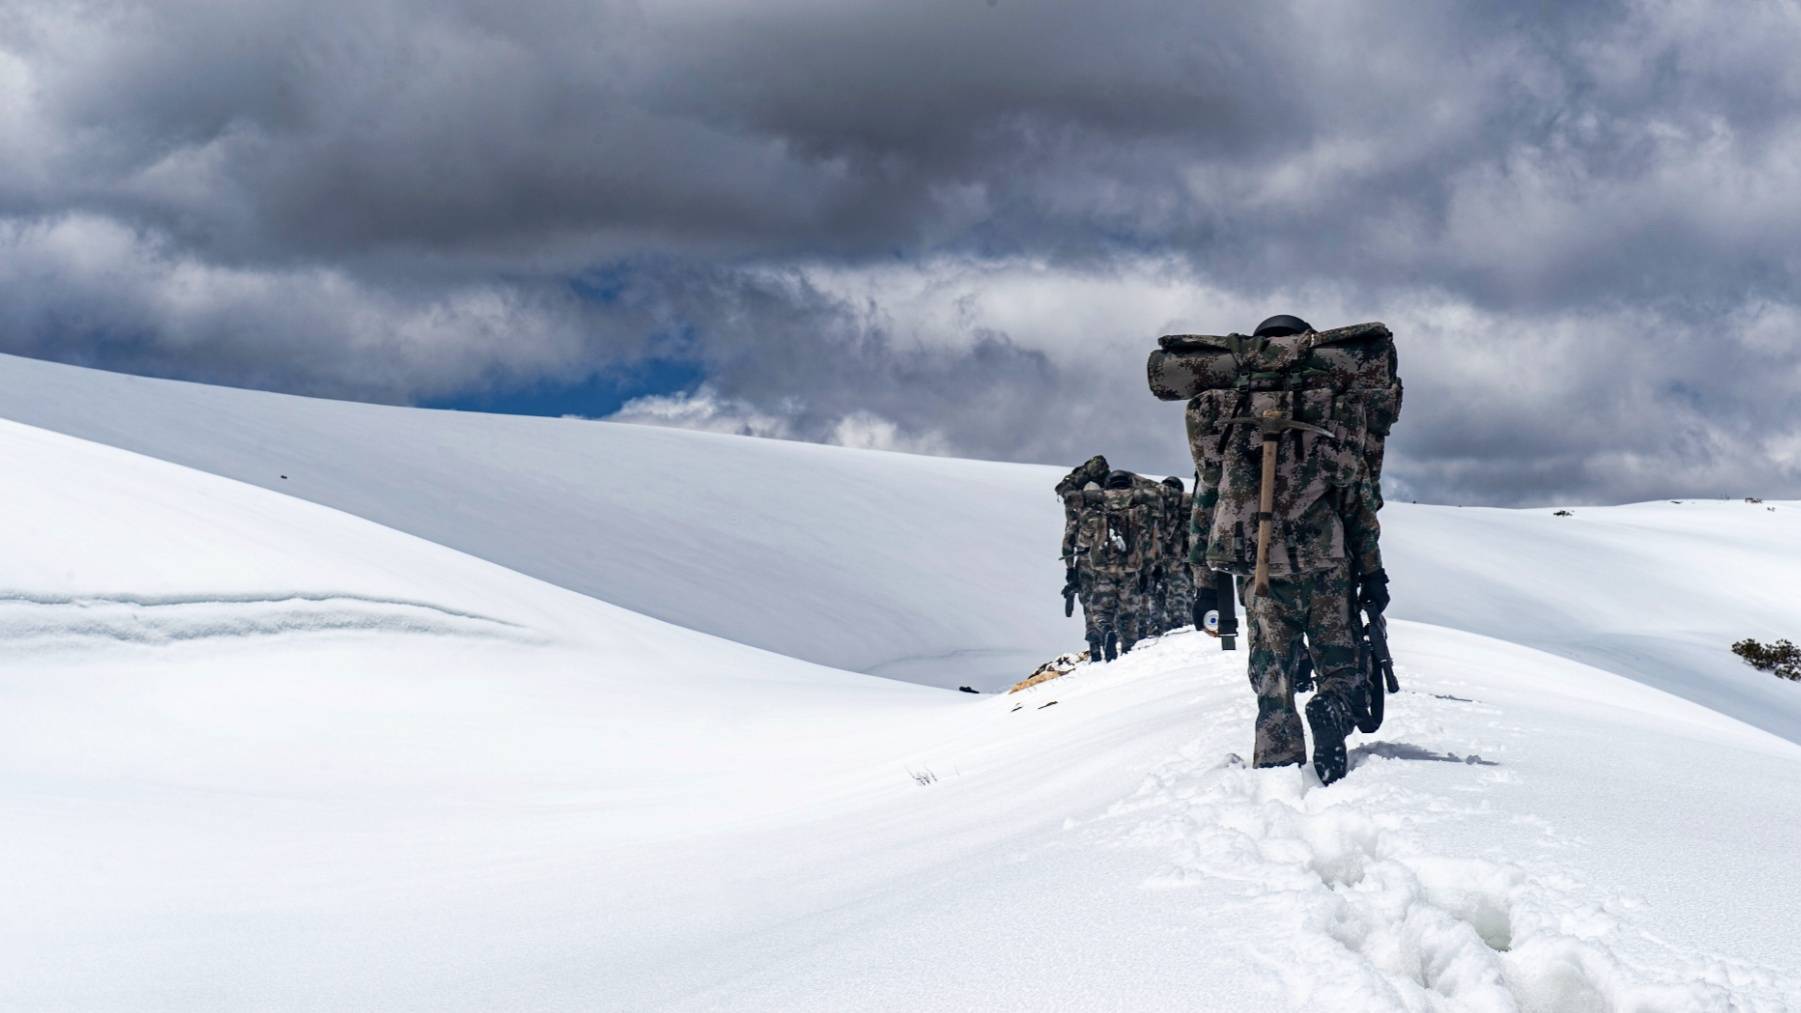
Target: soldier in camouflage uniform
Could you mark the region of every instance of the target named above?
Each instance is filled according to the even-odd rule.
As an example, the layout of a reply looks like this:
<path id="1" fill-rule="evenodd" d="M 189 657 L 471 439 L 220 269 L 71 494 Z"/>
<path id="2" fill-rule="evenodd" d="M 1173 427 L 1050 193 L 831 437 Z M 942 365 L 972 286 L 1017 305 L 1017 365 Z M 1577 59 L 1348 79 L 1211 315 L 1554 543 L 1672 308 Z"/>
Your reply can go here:
<path id="1" fill-rule="evenodd" d="M 1111 470 L 1104 455 L 1096 455 L 1066 475 L 1057 485 L 1055 491 L 1064 502 L 1065 524 L 1061 555 L 1069 572 L 1065 575 L 1072 579 L 1076 577 L 1075 568 L 1075 547 L 1081 511 L 1081 499 L 1079 495 L 1072 498 L 1071 493 L 1079 493 L 1091 483 L 1097 486 L 1104 483 Z"/>
<path id="2" fill-rule="evenodd" d="M 1261 465 L 1258 418 L 1297 419 L 1307 414 L 1314 391 L 1223 392 L 1209 430 L 1196 434 L 1191 420 L 1191 440 L 1206 458 L 1193 506 L 1191 560 L 1201 567 L 1239 572 L 1239 594 L 1245 603 L 1250 627 L 1249 676 L 1258 698 L 1254 766 L 1264 767 L 1306 763 L 1304 730 L 1294 700 L 1302 650 L 1310 654 L 1317 692 L 1306 708 L 1314 739 L 1314 766 L 1327 784 L 1345 775 L 1345 740 L 1367 703 L 1353 609 L 1380 612 L 1389 602 L 1379 544 L 1379 492 L 1364 461 L 1340 447 L 1323 426 L 1290 425 L 1262 448 L 1277 447 L 1276 514 L 1268 553 L 1269 593 L 1258 595 L 1244 567 L 1254 553 Z M 1292 316 L 1265 320 L 1253 336 L 1304 334 L 1313 329 Z M 1199 588 L 1195 613 L 1215 607 L 1211 587 Z"/>
<path id="3" fill-rule="evenodd" d="M 1065 524 L 1060 556 L 1066 567 L 1064 590 L 1067 613 L 1071 595 L 1081 603 L 1085 615 L 1088 607 L 1088 592 L 1093 578 L 1079 550 L 1078 540 L 1081 520 L 1085 507 L 1083 494 L 1086 487 L 1098 491 L 1111 470 L 1104 456 L 1096 455 L 1074 469 L 1056 484 L 1056 492 L 1064 504 Z M 1101 661 L 1101 652 L 1097 649 L 1090 651 L 1094 661 Z"/>
<path id="4" fill-rule="evenodd" d="M 1173 476 L 1163 480 L 1165 490 L 1162 555 L 1164 570 L 1161 607 L 1164 632 L 1176 629 L 1188 622 L 1194 606 L 1195 584 L 1189 558 L 1189 529 L 1193 498 L 1185 491 L 1181 479 Z"/>
<path id="5" fill-rule="evenodd" d="M 1164 588 L 1169 567 L 1167 529 L 1169 521 L 1168 490 L 1160 482 L 1128 472 L 1137 506 L 1141 508 L 1146 530 L 1143 549 L 1144 561 L 1128 596 L 1128 606 L 1137 624 L 1138 640 L 1144 640 L 1159 636 L 1170 628 L 1164 608 Z"/>
<path id="6" fill-rule="evenodd" d="M 1084 489 L 1076 545 L 1087 585 L 1084 614 L 1091 655 L 1109 661 L 1130 650 L 1141 636 L 1142 600 L 1147 571 L 1147 553 L 1155 544 L 1155 518 L 1152 512 L 1153 495 L 1135 487 L 1133 474 L 1116 470 L 1108 476 L 1104 489 Z"/>

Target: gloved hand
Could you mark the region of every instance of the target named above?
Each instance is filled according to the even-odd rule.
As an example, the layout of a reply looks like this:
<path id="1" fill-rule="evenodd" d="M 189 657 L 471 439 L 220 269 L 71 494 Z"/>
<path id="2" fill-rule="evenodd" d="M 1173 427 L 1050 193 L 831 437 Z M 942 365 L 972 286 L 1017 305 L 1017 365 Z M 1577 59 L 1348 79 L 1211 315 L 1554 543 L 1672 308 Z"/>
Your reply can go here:
<path id="1" fill-rule="evenodd" d="M 1314 668 L 1310 654 L 1301 646 L 1297 644 L 1297 655 L 1293 680 L 1293 688 L 1296 693 L 1311 692 L 1315 687 Z"/>
<path id="2" fill-rule="evenodd" d="M 1192 615 L 1193 622 L 1196 629 L 1218 638 L 1219 617 L 1218 610 L 1218 592 L 1213 586 L 1209 585 L 1197 589 Z"/>
<path id="3" fill-rule="evenodd" d="M 1390 595 L 1387 589 L 1388 579 L 1384 569 L 1379 569 L 1363 576 L 1359 591 L 1359 602 L 1363 609 L 1372 615 L 1380 615 L 1390 603 Z"/>

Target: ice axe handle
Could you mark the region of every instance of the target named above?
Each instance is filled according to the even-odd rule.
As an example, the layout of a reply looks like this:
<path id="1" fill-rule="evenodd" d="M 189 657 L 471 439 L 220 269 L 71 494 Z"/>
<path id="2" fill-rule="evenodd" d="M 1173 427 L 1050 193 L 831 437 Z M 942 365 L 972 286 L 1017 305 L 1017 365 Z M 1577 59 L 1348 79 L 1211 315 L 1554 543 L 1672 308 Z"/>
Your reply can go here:
<path id="1" fill-rule="evenodd" d="M 1276 478 L 1276 460 L 1280 430 L 1267 425 L 1263 432 L 1261 459 L 1261 483 L 1259 498 L 1256 563 L 1254 572 L 1252 593 L 1263 597 L 1269 593 L 1269 570 L 1268 553 L 1273 524 L 1274 489 Z"/>

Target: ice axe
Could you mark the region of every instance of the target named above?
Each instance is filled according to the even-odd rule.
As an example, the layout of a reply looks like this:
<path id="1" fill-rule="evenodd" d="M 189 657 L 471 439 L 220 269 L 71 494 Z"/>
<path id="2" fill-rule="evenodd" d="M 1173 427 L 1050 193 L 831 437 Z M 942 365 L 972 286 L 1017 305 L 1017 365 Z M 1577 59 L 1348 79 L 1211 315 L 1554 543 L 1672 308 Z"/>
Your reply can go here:
<path id="1" fill-rule="evenodd" d="M 1287 418 L 1277 409 L 1267 409 L 1258 417 L 1229 419 L 1227 424 L 1256 424 L 1262 437 L 1259 507 L 1255 517 L 1258 523 L 1256 564 L 1253 576 L 1252 595 L 1263 596 L 1269 593 L 1268 550 L 1273 528 L 1277 454 L 1281 435 L 1291 429 L 1310 431 L 1335 439 L 1331 431 L 1319 426 Z"/>

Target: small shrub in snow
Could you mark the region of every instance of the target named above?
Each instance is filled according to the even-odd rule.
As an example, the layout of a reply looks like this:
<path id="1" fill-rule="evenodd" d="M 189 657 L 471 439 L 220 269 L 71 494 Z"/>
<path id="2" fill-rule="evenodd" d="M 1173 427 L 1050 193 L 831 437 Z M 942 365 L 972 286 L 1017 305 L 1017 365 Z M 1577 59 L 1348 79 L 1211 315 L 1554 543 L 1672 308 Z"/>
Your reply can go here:
<path id="1" fill-rule="evenodd" d="M 1554 512 L 1553 516 L 1560 517 L 1566 517 L 1573 516 L 1573 512 L 1566 509 L 1561 509 Z"/>
<path id="2" fill-rule="evenodd" d="M 1801 649 L 1787 639 L 1778 640 L 1771 644 L 1766 645 L 1754 639 L 1747 638 L 1732 645 L 1732 651 L 1753 667 L 1761 671 L 1769 671 L 1782 678 L 1801 681 Z"/>

